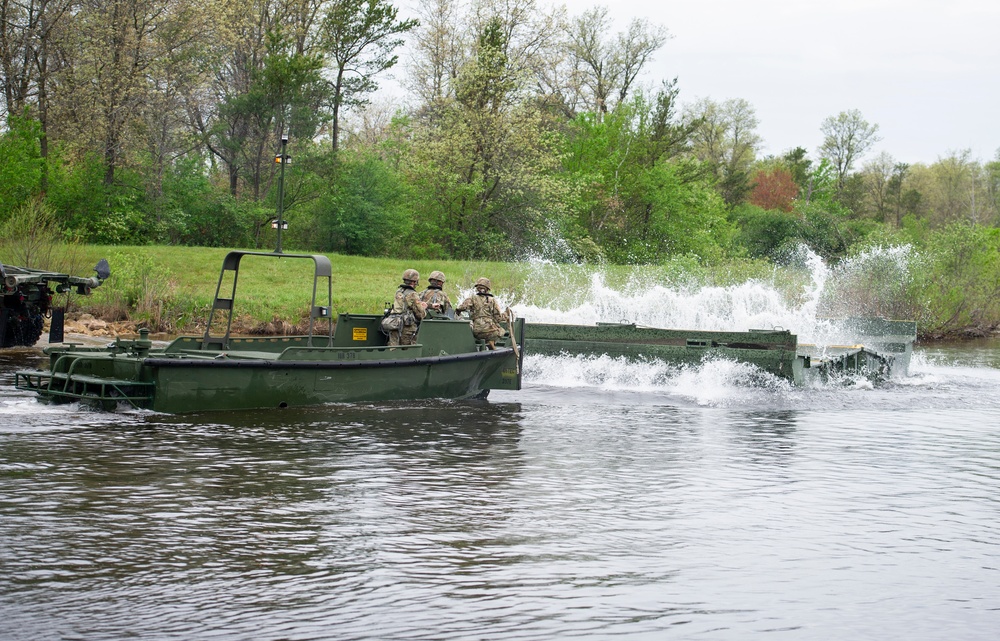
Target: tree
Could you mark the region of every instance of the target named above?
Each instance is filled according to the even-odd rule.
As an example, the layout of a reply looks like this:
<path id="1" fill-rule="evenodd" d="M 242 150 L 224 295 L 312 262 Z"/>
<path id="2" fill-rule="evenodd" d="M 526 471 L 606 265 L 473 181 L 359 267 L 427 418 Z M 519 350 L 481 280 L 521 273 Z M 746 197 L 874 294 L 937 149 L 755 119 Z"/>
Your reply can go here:
<path id="1" fill-rule="evenodd" d="M 581 96 L 585 104 L 601 117 L 618 104 L 625 100 L 637 77 L 655 53 L 669 37 L 666 29 L 637 18 L 630 23 L 626 31 L 611 36 L 612 21 L 607 7 L 598 6 L 573 19 L 567 28 L 567 44 L 568 58 L 575 75 L 573 87 Z"/>
<path id="2" fill-rule="evenodd" d="M 980 210 L 984 203 L 982 198 L 977 199 L 977 188 L 979 181 L 979 164 L 972 159 L 970 148 L 950 153 L 946 158 L 940 158 L 930 168 L 936 183 L 934 206 L 940 218 L 945 222 L 960 221 L 967 221 L 974 224 L 979 224 L 983 217 Z"/>
<path id="3" fill-rule="evenodd" d="M 920 195 L 914 190 L 904 190 L 909 170 L 909 164 L 896 162 L 893 167 L 887 186 L 887 191 L 894 222 L 897 228 L 902 227 L 902 219 L 904 215 L 914 209 L 919 201 Z"/>
<path id="4" fill-rule="evenodd" d="M 407 163 L 421 223 L 417 231 L 424 248 L 440 247 L 447 256 L 508 258 L 533 246 L 544 232 L 545 217 L 557 218 L 562 207 L 560 184 L 553 176 L 558 166 L 551 120 L 537 102 L 525 96 L 526 77 L 506 52 L 524 52 L 521 47 L 509 47 L 510 26 L 501 15 L 495 15 L 483 28 L 477 40 L 475 56 L 465 63 L 454 83 L 454 97 L 443 101 L 433 110 L 423 110 L 414 118 L 410 158 Z"/>
<path id="5" fill-rule="evenodd" d="M 727 222 L 724 203 L 712 187 L 711 178 L 694 161 L 673 156 L 682 146 L 668 142 L 684 125 L 667 116 L 666 98 L 673 92 L 660 92 L 652 102 L 640 92 L 599 120 L 597 114 L 590 112 L 580 113 L 569 127 L 564 158 L 567 180 L 572 181 L 577 236 L 589 239 L 600 247 L 603 255 L 613 262 L 655 262 L 676 255 L 692 254 L 709 261 L 719 258 L 727 245 L 731 230 Z"/>
<path id="6" fill-rule="evenodd" d="M 18 207 L 30 200 L 38 191 L 42 165 L 37 146 L 39 123 L 36 121 L 23 118 L 12 117 L 8 122 L 6 131 L 0 132 L 0 157 L 3 161 L 0 165 L 0 220 L 5 218 Z"/>
<path id="7" fill-rule="evenodd" d="M 333 152 L 337 151 L 339 142 L 341 111 L 345 106 L 365 104 L 367 95 L 378 89 L 373 77 L 394 66 L 399 58 L 391 52 L 404 43 L 401 35 L 420 24 L 416 19 L 397 20 L 398 10 L 386 0 L 333 0 L 324 15 L 322 25 L 321 48 L 328 55 L 333 67 L 331 85 L 331 140 Z"/>
<path id="8" fill-rule="evenodd" d="M 507 65 L 511 72 L 519 76 L 522 86 L 526 86 L 529 76 L 537 70 L 541 60 L 552 55 L 564 9 L 555 6 L 548 14 L 540 11 L 535 0 L 477 0 L 472 4 L 473 10 L 469 19 L 468 30 L 472 37 L 470 55 L 476 55 L 477 45 L 487 30 L 492 29 L 494 21 L 499 20 L 502 38 L 502 52 L 507 60 Z"/>
<path id="9" fill-rule="evenodd" d="M 418 7 L 420 25 L 414 29 L 412 48 L 413 54 L 407 79 L 408 86 L 420 97 L 424 104 L 436 104 L 453 95 L 453 83 L 464 61 L 467 47 L 459 23 L 460 18 L 457 0 L 420 0 Z"/>
<path id="10" fill-rule="evenodd" d="M 793 204 L 798 192 L 798 187 L 793 179 L 791 172 L 781 167 L 774 167 L 768 170 L 758 170 L 753 177 L 753 186 L 747 202 L 766 210 L 777 210 L 785 212 L 792 212 Z"/>
<path id="11" fill-rule="evenodd" d="M 891 206 L 892 192 L 892 181 L 896 162 L 888 152 L 882 152 L 865 165 L 863 174 L 864 187 L 875 213 L 875 218 L 881 222 L 885 222 Z"/>
<path id="12" fill-rule="evenodd" d="M 879 128 L 877 124 L 869 124 L 858 110 L 850 110 L 824 120 L 820 127 L 825 139 L 820 148 L 820 156 L 830 161 L 836 174 L 838 193 L 844 189 L 847 175 L 859 159 L 876 143 L 881 139 L 877 134 Z"/>
<path id="13" fill-rule="evenodd" d="M 234 64 L 226 66 L 227 76 L 217 79 L 218 103 L 210 106 L 214 111 L 212 121 L 199 121 L 209 148 L 226 166 L 231 194 L 238 197 L 241 184 L 248 189 L 254 200 L 260 200 L 268 190 L 269 181 L 274 171 L 273 155 L 281 134 L 286 133 L 295 138 L 308 139 L 313 136 L 322 117 L 319 107 L 323 97 L 320 70 L 323 61 L 318 55 L 297 53 L 295 42 L 277 27 L 260 34 L 253 27 L 245 36 L 233 57 Z M 257 37 L 262 39 L 262 49 L 258 49 Z"/>
<path id="14" fill-rule="evenodd" d="M 993 160 L 987 163 L 984 168 L 984 176 L 986 197 L 991 217 L 995 224 L 1000 218 L 1000 149 L 998 149 Z"/>
<path id="15" fill-rule="evenodd" d="M 781 158 L 783 162 L 790 172 L 801 193 L 807 193 L 809 186 L 809 177 L 811 169 L 812 161 L 807 158 L 808 153 L 806 149 L 802 147 L 797 147 L 784 154 Z"/>
<path id="16" fill-rule="evenodd" d="M 322 251 L 335 251 L 352 255 L 385 255 L 391 250 L 397 249 L 412 227 L 412 222 L 405 190 L 398 174 L 387 167 L 380 159 L 370 156 L 355 157 L 351 154 L 338 155 L 327 160 L 327 167 L 322 168 L 325 180 L 332 184 L 332 189 L 325 190 L 317 201 L 310 206 L 316 220 L 310 234 L 313 246 Z"/>
<path id="17" fill-rule="evenodd" d="M 676 79 L 662 82 L 653 99 L 654 104 L 650 114 L 649 131 L 649 157 L 647 161 L 651 164 L 660 160 L 676 158 L 689 150 L 692 138 L 700 123 L 696 120 L 686 119 L 677 113 L 677 100 L 679 90 Z M 639 96 L 638 103 L 644 103 L 646 98 Z"/>
<path id="18" fill-rule="evenodd" d="M 716 177 L 718 190 L 728 205 L 733 206 L 743 201 L 751 189 L 750 169 L 762 140 L 755 130 L 758 122 L 754 108 L 744 99 L 730 99 L 720 104 L 705 97 L 687 109 L 688 116 L 698 123 L 692 135 L 692 153 L 697 159 L 706 164 Z"/>
<path id="19" fill-rule="evenodd" d="M 59 23 L 75 3 L 71 0 L 39 0 L 27 3 L 10 0 L 0 0 L 0 83 L 7 118 L 28 115 L 37 118 L 39 123 L 39 149 L 42 162 L 38 188 L 43 195 L 47 189 L 49 145 L 49 85 L 51 78 L 61 67 L 61 58 L 53 41 L 57 39 Z"/>

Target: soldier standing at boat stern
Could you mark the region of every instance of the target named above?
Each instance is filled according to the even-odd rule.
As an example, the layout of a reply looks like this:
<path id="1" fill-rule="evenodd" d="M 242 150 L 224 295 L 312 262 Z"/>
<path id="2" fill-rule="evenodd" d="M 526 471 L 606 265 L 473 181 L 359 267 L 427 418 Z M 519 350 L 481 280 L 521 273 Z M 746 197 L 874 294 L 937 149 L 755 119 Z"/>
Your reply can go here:
<path id="1" fill-rule="evenodd" d="M 420 301 L 415 289 L 419 281 L 419 273 L 413 269 L 408 269 L 403 272 L 402 283 L 397 289 L 391 309 L 382 320 L 382 330 L 388 334 L 388 346 L 411 345 L 416 343 L 416 336 L 420 321 L 425 317 L 427 305 Z"/>
<path id="2" fill-rule="evenodd" d="M 505 332 L 500 323 L 506 320 L 506 314 L 501 311 L 499 305 L 490 292 L 491 288 L 491 281 L 483 276 L 475 282 L 476 293 L 465 300 L 456 308 L 457 312 L 469 312 L 474 338 L 485 340 L 490 350 L 496 349 L 495 341 L 501 338 Z"/>
<path id="3" fill-rule="evenodd" d="M 428 309 L 450 318 L 454 318 L 454 309 L 449 297 L 442 289 L 446 279 L 442 271 L 432 271 L 428 277 L 429 285 L 420 295 L 420 299 L 427 304 Z"/>

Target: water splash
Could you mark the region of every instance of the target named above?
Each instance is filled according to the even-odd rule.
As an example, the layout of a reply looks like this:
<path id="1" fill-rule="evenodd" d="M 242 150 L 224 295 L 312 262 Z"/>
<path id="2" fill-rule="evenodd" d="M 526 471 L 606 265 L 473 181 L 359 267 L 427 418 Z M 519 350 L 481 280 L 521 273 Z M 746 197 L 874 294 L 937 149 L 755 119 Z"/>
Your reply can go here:
<path id="1" fill-rule="evenodd" d="M 829 271 L 829 282 L 824 284 L 818 300 L 818 315 L 835 317 L 850 316 L 912 319 L 920 317 L 921 310 L 915 307 L 909 292 L 913 279 L 913 265 L 921 259 L 911 245 L 869 247 L 858 254 L 842 261 Z"/>
<path id="2" fill-rule="evenodd" d="M 751 279 L 730 286 L 702 285 L 691 273 L 654 267 L 617 268 L 559 264 L 548 261 L 534 261 L 523 292 L 497 295 L 530 323 L 594 324 L 598 322 L 628 322 L 651 327 L 743 332 L 752 329 L 786 329 L 797 335 L 800 344 L 857 344 L 857 337 L 848 336 L 827 317 L 879 315 L 878 311 L 888 309 L 909 280 L 908 267 L 914 258 L 910 246 L 871 249 L 831 267 L 821 257 L 804 247 L 790 255 L 786 265 L 775 269 L 770 279 Z M 767 396 L 770 402 L 803 393 L 786 381 L 766 374 L 749 364 L 713 358 L 689 367 L 652 361 L 639 363 L 604 356 L 592 357 L 530 357 L 525 365 L 526 382 L 561 388 L 595 388 L 604 392 L 659 393 L 701 405 L 728 406 Z M 866 377 L 846 375 L 817 385 L 827 390 L 864 392 L 872 390 L 872 383 Z"/>
<path id="3" fill-rule="evenodd" d="M 851 306 L 850 294 L 862 292 L 872 299 L 871 288 L 858 285 L 860 275 L 872 273 L 872 263 L 897 266 L 895 270 L 880 269 L 879 274 L 892 274 L 904 269 L 909 256 L 909 248 L 874 249 L 832 269 L 816 254 L 803 246 L 788 266 L 776 269 L 771 280 L 752 279 L 738 284 L 722 286 L 700 285 L 684 273 L 665 274 L 664 269 L 653 267 L 634 267 L 619 286 L 609 284 L 613 277 L 606 267 L 590 268 L 578 265 L 560 265 L 546 261 L 532 262 L 532 271 L 525 280 L 524 290 L 515 296 L 507 292 L 497 295 L 501 302 L 510 302 L 516 312 L 530 322 L 578 324 L 594 324 L 598 322 L 631 322 L 651 327 L 724 331 L 746 331 L 750 329 L 788 329 L 797 335 L 802 343 L 823 343 L 836 333 L 823 315 L 861 315 L 869 307 Z M 801 290 L 793 292 L 777 284 L 779 280 L 798 280 L 804 283 Z M 781 270 L 798 272 L 795 279 L 785 278 Z"/>

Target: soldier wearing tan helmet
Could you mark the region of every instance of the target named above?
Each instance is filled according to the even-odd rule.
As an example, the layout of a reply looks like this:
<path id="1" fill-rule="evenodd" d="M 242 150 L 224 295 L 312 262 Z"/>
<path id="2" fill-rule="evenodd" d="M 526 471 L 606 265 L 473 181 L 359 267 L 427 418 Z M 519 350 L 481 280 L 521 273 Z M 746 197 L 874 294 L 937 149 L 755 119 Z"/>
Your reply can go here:
<path id="1" fill-rule="evenodd" d="M 420 295 L 420 299 L 427 304 L 428 310 L 454 319 L 454 309 L 449 297 L 442 289 L 446 279 L 444 274 L 440 271 L 432 271 L 428 277 L 429 285 Z"/>
<path id="2" fill-rule="evenodd" d="M 488 278 L 482 277 L 475 281 L 476 293 L 465 300 L 456 308 L 456 312 L 468 312 L 471 321 L 474 338 L 485 340 L 489 349 L 495 349 L 495 341 L 500 339 L 506 333 L 500 323 L 506 320 L 506 315 L 501 310 L 496 300 L 490 292 L 492 284 Z"/>
<path id="3" fill-rule="evenodd" d="M 387 311 L 381 323 L 382 331 L 388 335 L 388 346 L 407 345 L 415 344 L 419 323 L 426 315 L 426 304 L 421 302 L 415 289 L 419 281 L 419 273 L 413 269 L 406 269 L 402 275 L 402 283 L 396 291 L 392 305 Z"/>

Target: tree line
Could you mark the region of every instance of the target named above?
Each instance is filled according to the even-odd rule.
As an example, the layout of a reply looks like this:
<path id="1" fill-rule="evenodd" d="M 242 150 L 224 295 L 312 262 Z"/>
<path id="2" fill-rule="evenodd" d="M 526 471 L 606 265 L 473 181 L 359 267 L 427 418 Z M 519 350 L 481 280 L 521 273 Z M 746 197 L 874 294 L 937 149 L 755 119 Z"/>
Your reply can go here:
<path id="1" fill-rule="evenodd" d="M 284 247 L 290 249 L 373 256 L 509 260 L 540 253 L 557 260 L 654 263 L 680 257 L 708 264 L 732 258 L 778 259 L 803 242 L 830 260 L 845 256 L 856 246 L 893 238 L 926 243 L 956 224 L 992 230 L 1000 221 L 1000 155 L 985 163 L 960 150 L 929 165 L 900 163 L 887 153 L 872 154 L 879 128 L 856 110 L 842 111 L 818 124 L 825 140 L 813 159 L 804 147 L 764 158 L 753 105 L 742 99 L 703 99 L 682 106 L 677 78 L 641 86 L 638 78 L 671 35 L 666 28 L 637 18 L 618 30 L 607 7 L 596 6 L 576 15 L 529 0 L 419 0 L 416 19 L 405 18 L 385 0 L 0 0 L 0 79 L 5 127 L 0 135 L 0 217 L 54 226 L 67 237 L 100 244 L 174 244 L 272 248 L 279 168 L 284 167 Z M 406 104 L 389 107 L 372 99 L 390 70 L 407 90 Z M 291 164 L 275 164 L 282 136 L 288 136 Z"/>

